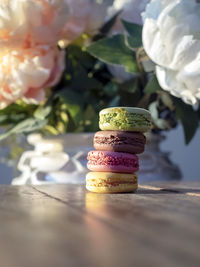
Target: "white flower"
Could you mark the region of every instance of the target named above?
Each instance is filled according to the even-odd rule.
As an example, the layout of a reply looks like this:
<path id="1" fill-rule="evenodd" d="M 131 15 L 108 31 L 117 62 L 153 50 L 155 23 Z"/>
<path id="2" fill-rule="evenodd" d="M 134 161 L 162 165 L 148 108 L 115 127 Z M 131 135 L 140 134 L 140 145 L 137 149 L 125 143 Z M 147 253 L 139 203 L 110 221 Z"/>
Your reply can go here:
<path id="1" fill-rule="evenodd" d="M 183 99 L 183 101 L 194 106 L 197 105 L 200 99 L 200 27 L 200 5 L 197 0 L 152 0 L 143 14 L 144 23 L 143 32 L 143 42 L 145 50 L 151 59 L 157 64 L 156 71 L 159 82 L 162 88 L 169 91 L 171 94 Z"/>
<path id="2" fill-rule="evenodd" d="M 35 45 L 48 44 L 56 44 L 61 37 L 64 26 L 66 23 L 69 13 L 69 7 L 65 1 L 66 0 L 1 0 L 0 7 L 0 48 L 2 45 L 11 47 L 22 46 L 28 48 Z"/>
<path id="3" fill-rule="evenodd" d="M 24 49 L 10 50 L 4 49 L 0 50 L 0 109 L 4 108 L 11 103 L 15 102 L 19 99 L 23 98 L 27 103 L 38 103 L 44 100 L 45 94 L 45 90 L 47 87 L 55 85 L 59 80 L 61 76 L 64 69 L 64 52 L 60 52 L 56 47 L 42 46 L 44 47 L 36 47 L 33 49 Z"/>
<path id="4" fill-rule="evenodd" d="M 65 26 L 65 34 L 64 39 L 69 41 L 70 42 L 76 39 L 82 35 L 84 33 L 88 33 L 86 34 L 92 35 L 96 34 L 100 28 L 104 23 L 107 15 L 108 8 L 111 4 L 113 0 L 100 0 L 102 1 L 96 0 L 65 0 L 68 5 L 70 6 L 71 10 L 71 14 Z"/>

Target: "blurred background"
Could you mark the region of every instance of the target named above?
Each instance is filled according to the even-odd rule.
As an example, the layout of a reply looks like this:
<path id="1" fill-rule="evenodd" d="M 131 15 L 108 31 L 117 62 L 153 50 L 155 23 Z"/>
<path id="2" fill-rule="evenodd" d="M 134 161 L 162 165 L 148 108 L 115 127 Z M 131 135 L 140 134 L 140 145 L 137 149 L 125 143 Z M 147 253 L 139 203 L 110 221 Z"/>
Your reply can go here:
<path id="1" fill-rule="evenodd" d="M 177 163 L 181 170 L 182 176 L 184 180 L 200 180 L 200 174 L 199 176 L 200 166 L 199 162 L 200 150 L 200 144 L 199 140 L 200 130 L 198 130 L 198 131 L 194 138 L 188 146 L 187 147 L 184 143 L 184 137 L 181 125 L 179 125 L 178 128 L 173 130 L 168 133 L 167 134 L 167 138 L 163 143 L 161 146 L 161 149 L 167 151 L 171 151 L 171 156 L 169 157 L 173 160 L 172 161 Z"/>
<path id="2" fill-rule="evenodd" d="M 172 130 L 166 134 L 166 139 L 162 142 L 160 147 L 162 151 L 170 152 L 170 159 L 179 166 L 182 175 L 182 179 L 186 181 L 195 181 L 200 180 L 200 166 L 199 162 L 200 154 L 200 141 L 199 143 L 200 128 L 193 139 L 190 144 L 186 146 L 184 141 L 184 137 L 183 130 L 180 124 L 176 129 Z M 6 163 L 0 163 L 0 184 L 10 184 L 15 176 L 19 175 L 19 170 L 18 172 L 16 166 L 18 158 L 14 161 L 11 160 L 10 163 L 6 158 Z M 8 155 L 9 147 L 7 148 L 1 149 L 1 160 L 5 161 L 4 155 Z"/>
<path id="3" fill-rule="evenodd" d="M 1 144 L 0 183 L 9 184 L 14 177 L 21 176 L 12 184 L 41 183 L 45 182 L 62 183 L 68 182 L 73 183 L 84 182 L 87 153 L 92 147 L 92 133 L 98 130 L 99 111 L 107 107 L 124 106 L 143 108 L 150 111 L 152 119 L 152 127 L 145 153 L 141 157 L 141 179 L 148 180 L 184 179 L 191 180 L 199 179 L 200 166 L 199 162 L 200 154 L 199 130 L 200 114 L 200 69 L 199 65 L 200 51 L 199 30 L 200 21 L 198 1 L 177 1 L 174 5 L 173 1 L 145 0 L 79 0 L 38 1 L 25 2 L 21 1 L 10 4 L 6 1 L 0 8 L 1 35 L 0 42 L 1 53 L 0 58 L 0 126 L 2 130 L 0 137 Z M 36 17 L 42 18 L 35 22 Z"/>

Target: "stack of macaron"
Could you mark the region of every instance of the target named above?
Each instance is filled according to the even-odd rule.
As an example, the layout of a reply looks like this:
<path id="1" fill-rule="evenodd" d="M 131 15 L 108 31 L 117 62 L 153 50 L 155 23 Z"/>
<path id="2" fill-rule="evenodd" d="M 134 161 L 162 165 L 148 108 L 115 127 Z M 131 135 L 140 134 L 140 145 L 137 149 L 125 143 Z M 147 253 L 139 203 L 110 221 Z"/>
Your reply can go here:
<path id="1" fill-rule="evenodd" d="M 94 137 L 94 147 L 96 150 L 88 152 L 88 162 L 87 166 L 90 171 L 86 177 L 86 188 L 90 191 L 100 193 L 109 193 L 132 192 L 137 190 L 138 184 L 138 178 L 136 173 L 139 169 L 139 161 L 137 155 L 144 152 L 146 140 L 144 133 L 151 129 L 151 115 L 147 110 L 138 108 L 123 107 L 106 108 L 100 112 L 100 117 L 99 126 L 102 131 L 97 132 Z"/>

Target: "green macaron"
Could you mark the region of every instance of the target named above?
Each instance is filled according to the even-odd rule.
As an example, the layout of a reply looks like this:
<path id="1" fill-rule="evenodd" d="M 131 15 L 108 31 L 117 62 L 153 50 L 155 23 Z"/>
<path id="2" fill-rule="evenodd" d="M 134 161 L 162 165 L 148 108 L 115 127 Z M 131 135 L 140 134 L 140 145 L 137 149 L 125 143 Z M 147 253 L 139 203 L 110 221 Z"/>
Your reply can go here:
<path id="1" fill-rule="evenodd" d="M 100 117 L 99 126 L 101 130 L 112 130 L 127 131 L 146 132 L 150 130 L 152 126 L 150 112 L 144 109 L 139 108 L 125 107 L 115 107 L 111 108 L 103 109 L 100 113 Z"/>

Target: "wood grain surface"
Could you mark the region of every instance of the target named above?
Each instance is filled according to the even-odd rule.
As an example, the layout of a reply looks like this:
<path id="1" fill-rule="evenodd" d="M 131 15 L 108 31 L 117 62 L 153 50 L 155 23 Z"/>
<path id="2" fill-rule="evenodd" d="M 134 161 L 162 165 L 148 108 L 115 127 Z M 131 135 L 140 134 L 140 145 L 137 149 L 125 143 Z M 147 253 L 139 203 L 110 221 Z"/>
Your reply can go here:
<path id="1" fill-rule="evenodd" d="M 119 267 L 126 266 L 135 267 L 140 266 L 157 267 L 200 266 L 200 183 L 170 183 L 142 184 L 136 194 L 115 194 L 109 195 L 86 192 L 84 185 L 60 185 L 16 187 L 8 186 L 0 186 L 0 267 L 30 267 L 34 266 L 49 267 L 81 266 L 94 267 Z"/>

